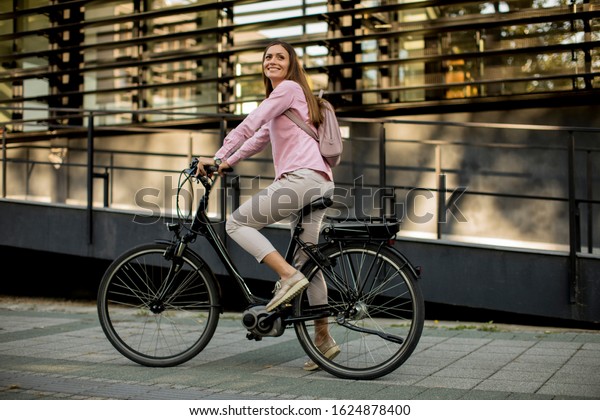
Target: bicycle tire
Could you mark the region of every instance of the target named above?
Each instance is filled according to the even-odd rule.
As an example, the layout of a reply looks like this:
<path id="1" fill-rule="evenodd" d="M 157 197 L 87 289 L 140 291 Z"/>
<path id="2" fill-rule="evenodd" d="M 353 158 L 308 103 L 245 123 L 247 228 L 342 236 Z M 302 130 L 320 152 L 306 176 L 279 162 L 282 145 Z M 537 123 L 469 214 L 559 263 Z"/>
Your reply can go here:
<path id="1" fill-rule="evenodd" d="M 106 336 L 113 346 L 128 359 L 145 366 L 158 367 L 170 367 L 186 362 L 202 351 L 214 334 L 218 321 L 220 312 L 218 288 L 213 274 L 199 257 L 188 249 L 183 253 L 181 261 L 182 265 L 170 282 L 168 292 L 163 299 L 158 299 L 160 287 L 167 287 L 165 279 L 172 263 L 164 257 L 169 244 L 154 243 L 138 246 L 127 251 L 111 263 L 104 275 L 99 287 L 97 302 L 99 321 Z"/>
<path id="2" fill-rule="evenodd" d="M 308 301 L 308 289 L 295 299 L 294 306 L 295 316 L 308 317 L 329 312 L 328 325 L 330 334 L 337 343 L 340 353 L 332 361 L 323 355 L 311 338 L 314 321 L 302 321 L 295 324 L 296 334 L 305 352 L 320 368 L 340 378 L 364 380 L 373 379 L 386 375 L 395 370 L 408 359 L 417 345 L 422 332 L 424 320 L 424 302 L 417 278 L 406 259 L 392 249 L 375 243 L 335 243 L 326 246 L 320 250 L 322 259 L 328 263 L 337 280 L 333 281 L 324 275 L 327 288 L 327 305 L 311 306 Z M 301 270 L 311 282 L 321 270 L 315 263 L 309 260 Z"/>

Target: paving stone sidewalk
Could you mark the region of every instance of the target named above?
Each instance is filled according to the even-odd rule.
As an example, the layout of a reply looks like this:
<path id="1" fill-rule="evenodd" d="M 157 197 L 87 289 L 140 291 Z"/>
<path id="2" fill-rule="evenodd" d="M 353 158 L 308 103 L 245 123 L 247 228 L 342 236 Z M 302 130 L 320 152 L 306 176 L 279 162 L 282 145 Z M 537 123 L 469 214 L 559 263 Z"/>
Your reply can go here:
<path id="1" fill-rule="evenodd" d="M 373 381 L 354 381 L 342 380 L 320 371 L 311 373 L 301 370 L 306 358 L 293 331 L 287 331 L 282 337 L 255 342 L 246 340 L 239 314 L 223 314 L 214 338 L 204 351 L 191 361 L 174 368 L 150 368 L 139 366 L 120 355 L 106 339 L 99 325 L 94 304 L 78 304 L 41 300 L 18 300 L 0 297 L 0 400 L 66 399 L 201 400 L 264 400 L 341 399 L 345 400 L 522 399 L 600 399 L 600 331 L 551 329 L 503 325 L 428 322 L 416 350 L 406 363 L 389 375 Z"/>

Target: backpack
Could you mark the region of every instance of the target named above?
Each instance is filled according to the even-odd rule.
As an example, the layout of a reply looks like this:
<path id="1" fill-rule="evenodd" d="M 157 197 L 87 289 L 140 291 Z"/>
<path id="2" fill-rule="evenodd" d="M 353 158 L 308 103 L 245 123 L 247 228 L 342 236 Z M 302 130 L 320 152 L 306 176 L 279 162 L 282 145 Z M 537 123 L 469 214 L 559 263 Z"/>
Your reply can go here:
<path id="1" fill-rule="evenodd" d="M 340 128 L 333 107 L 328 101 L 321 99 L 321 108 L 323 111 L 323 120 L 318 129 L 317 133 L 307 124 L 289 109 L 284 114 L 319 143 L 320 152 L 324 159 L 331 168 L 339 165 L 343 148 L 342 138 Z"/>

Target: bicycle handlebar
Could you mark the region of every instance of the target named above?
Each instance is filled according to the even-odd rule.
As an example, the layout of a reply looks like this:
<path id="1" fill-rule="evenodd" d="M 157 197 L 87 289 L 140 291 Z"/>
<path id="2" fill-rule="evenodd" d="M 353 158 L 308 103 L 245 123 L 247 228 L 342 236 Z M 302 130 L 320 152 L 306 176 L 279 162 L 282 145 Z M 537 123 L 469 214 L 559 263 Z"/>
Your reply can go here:
<path id="1" fill-rule="evenodd" d="M 194 157 L 190 163 L 189 168 L 184 170 L 184 172 L 188 175 L 192 177 L 195 177 L 196 175 L 199 159 Z M 205 166 L 205 169 L 208 177 L 209 176 L 218 171 L 218 166 L 212 165 L 207 165 L 209 166 Z M 226 172 L 233 172 L 233 168 L 228 168 L 223 171 Z"/>

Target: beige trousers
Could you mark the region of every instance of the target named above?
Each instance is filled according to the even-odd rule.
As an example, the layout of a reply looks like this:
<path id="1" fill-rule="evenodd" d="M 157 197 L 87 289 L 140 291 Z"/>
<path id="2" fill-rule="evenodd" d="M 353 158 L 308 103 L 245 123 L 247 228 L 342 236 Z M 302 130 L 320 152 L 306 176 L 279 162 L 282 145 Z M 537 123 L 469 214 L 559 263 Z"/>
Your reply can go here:
<path id="1" fill-rule="evenodd" d="M 258 262 L 262 261 L 266 255 L 276 250 L 271 243 L 260 231 L 264 227 L 291 217 L 293 227 L 297 222 L 297 212 L 306 205 L 322 196 L 332 196 L 334 187 L 334 183 L 326 179 L 321 173 L 308 169 L 301 169 L 284 175 L 241 205 L 226 222 L 226 230 L 229 236 L 245 250 L 255 257 Z M 317 244 L 325 210 L 316 210 L 303 218 L 303 230 L 300 237 L 305 243 Z M 311 305 L 326 304 L 326 288 L 324 280 L 320 274 L 312 282 L 307 292 Z M 293 266 L 299 269 L 308 258 L 301 250 L 294 257 Z"/>

